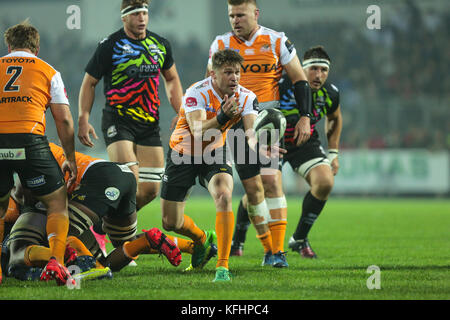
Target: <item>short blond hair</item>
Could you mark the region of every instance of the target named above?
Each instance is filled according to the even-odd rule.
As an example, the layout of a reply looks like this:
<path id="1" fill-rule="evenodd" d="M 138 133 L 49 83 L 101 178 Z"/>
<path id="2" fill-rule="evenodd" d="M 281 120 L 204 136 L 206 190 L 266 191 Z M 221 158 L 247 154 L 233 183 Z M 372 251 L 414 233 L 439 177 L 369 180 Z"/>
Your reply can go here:
<path id="1" fill-rule="evenodd" d="M 33 26 L 31 24 L 28 18 L 22 22 L 7 29 L 4 34 L 4 38 L 6 45 L 10 47 L 11 50 L 18 49 L 29 49 L 34 53 L 38 53 L 40 42 L 40 36 L 38 30 Z"/>
<path id="2" fill-rule="evenodd" d="M 122 0 L 121 9 L 122 10 L 127 7 L 130 6 L 136 6 L 145 4 L 148 5 L 150 1 L 148 0 Z"/>

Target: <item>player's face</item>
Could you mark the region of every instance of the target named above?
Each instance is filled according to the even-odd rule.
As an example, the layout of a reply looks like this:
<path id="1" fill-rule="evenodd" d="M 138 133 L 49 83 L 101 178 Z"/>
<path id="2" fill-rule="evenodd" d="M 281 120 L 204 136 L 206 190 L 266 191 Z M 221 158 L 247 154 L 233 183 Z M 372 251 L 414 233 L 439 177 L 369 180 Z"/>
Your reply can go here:
<path id="1" fill-rule="evenodd" d="M 326 81 L 328 77 L 329 70 L 328 67 L 320 66 L 316 66 L 312 65 L 311 67 L 307 68 L 306 73 L 307 78 L 311 88 L 314 90 L 318 90 L 323 86 Z"/>
<path id="2" fill-rule="evenodd" d="M 241 66 L 238 64 L 234 64 L 232 65 L 225 65 L 217 70 L 213 70 L 212 76 L 213 80 L 216 85 L 218 90 L 224 95 L 232 96 L 237 91 L 240 78 L 240 74 Z"/>
<path id="3" fill-rule="evenodd" d="M 259 10 L 252 4 L 248 3 L 244 3 L 240 5 L 228 5 L 228 12 L 230 24 L 233 31 L 237 36 L 248 40 L 253 31 L 257 28 L 258 24 Z"/>
<path id="4" fill-rule="evenodd" d="M 146 30 L 148 23 L 148 13 L 145 11 L 140 11 L 128 15 L 122 18 L 123 24 L 126 32 L 127 30 L 129 34 L 131 34 L 133 38 L 137 39 L 141 39 L 145 38 L 146 34 Z"/>

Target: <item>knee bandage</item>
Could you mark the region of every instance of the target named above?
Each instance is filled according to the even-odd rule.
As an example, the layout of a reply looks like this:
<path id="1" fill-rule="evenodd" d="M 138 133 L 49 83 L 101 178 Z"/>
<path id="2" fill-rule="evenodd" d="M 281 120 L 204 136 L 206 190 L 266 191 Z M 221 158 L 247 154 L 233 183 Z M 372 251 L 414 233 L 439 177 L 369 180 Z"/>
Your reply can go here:
<path id="1" fill-rule="evenodd" d="M 260 203 L 261 204 L 255 205 L 247 204 L 247 208 L 248 214 L 250 219 L 254 217 L 262 217 L 263 219 L 262 221 L 255 224 L 256 225 L 267 224 L 270 219 L 270 216 L 269 209 L 265 200 Z"/>
<path id="2" fill-rule="evenodd" d="M 164 168 L 158 168 L 142 167 L 140 168 L 139 169 L 139 182 L 160 182 L 162 181 L 162 177 L 164 173 Z"/>

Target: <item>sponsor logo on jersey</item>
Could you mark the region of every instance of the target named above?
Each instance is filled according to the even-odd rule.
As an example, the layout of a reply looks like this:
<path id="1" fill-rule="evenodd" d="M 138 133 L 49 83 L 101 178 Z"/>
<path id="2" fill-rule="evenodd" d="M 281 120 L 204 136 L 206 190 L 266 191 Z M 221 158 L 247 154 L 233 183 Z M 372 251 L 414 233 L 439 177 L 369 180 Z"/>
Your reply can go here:
<path id="1" fill-rule="evenodd" d="M 249 64 L 245 65 L 242 65 L 243 72 L 254 72 L 252 73 L 267 72 L 276 71 L 277 69 L 277 65 L 275 64 Z"/>
<path id="2" fill-rule="evenodd" d="M 270 52 L 271 50 L 271 48 L 269 44 L 265 44 L 261 46 L 260 51 L 262 53 L 266 52 Z"/>
<path id="3" fill-rule="evenodd" d="M 120 195 L 120 191 L 117 188 L 113 187 L 107 187 L 109 188 L 105 189 L 105 195 L 109 200 L 114 201 L 118 199 Z"/>
<path id="4" fill-rule="evenodd" d="M 25 160 L 26 158 L 25 149 L 21 148 L 19 149 L 0 149 L 0 160 Z"/>
<path id="5" fill-rule="evenodd" d="M 197 106 L 197 99 L 194 97 L 189 97 L 187 98 L 186 99 L 186 103 L 185 103 L 187 107 L 192 107 Z"/>
<path id="6" fill-rule="evenodd" d="M 2 97 L 0 101 L 0 104 L 5 103 L 16 103 L 21 102 L 28 103 L 32 103 L 32 97 L 28 96 L 16 96 L 14 97 Z"/>
<path id="7" fill-rule="evenodd" d="M 250 49 L 246 49 L 244 52 L 245 55 L 253 55 L 255 54 L 255 50 L 252 48 Z"/>
<path id="8" fill-rule="evenodd" d="M 31 63 L 35 64 L 35 59 L 31 58 L 15 57 L 7 57 L 9 58 L 5 58 L 1 59 L 1 62 L 4 63 Z"/>

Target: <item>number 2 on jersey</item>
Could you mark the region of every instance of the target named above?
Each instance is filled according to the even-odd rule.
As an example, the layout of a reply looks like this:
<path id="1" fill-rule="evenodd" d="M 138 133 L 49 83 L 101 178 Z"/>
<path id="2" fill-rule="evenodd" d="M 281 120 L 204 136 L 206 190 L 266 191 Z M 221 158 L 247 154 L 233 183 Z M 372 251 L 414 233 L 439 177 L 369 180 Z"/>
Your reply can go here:
<path id="1" fill-rule="evenodd" d="M 6 84 L 3 89 L 4 92 L 18 92 L 20 87 L 19 85 L 14 85 L 15 82 L 18 78 L 22 72 L 23 67 L 21 66 L 9 66 L 6 70 L 6 75 L 12 74 L 11 78 L 9 80 Z"/>

